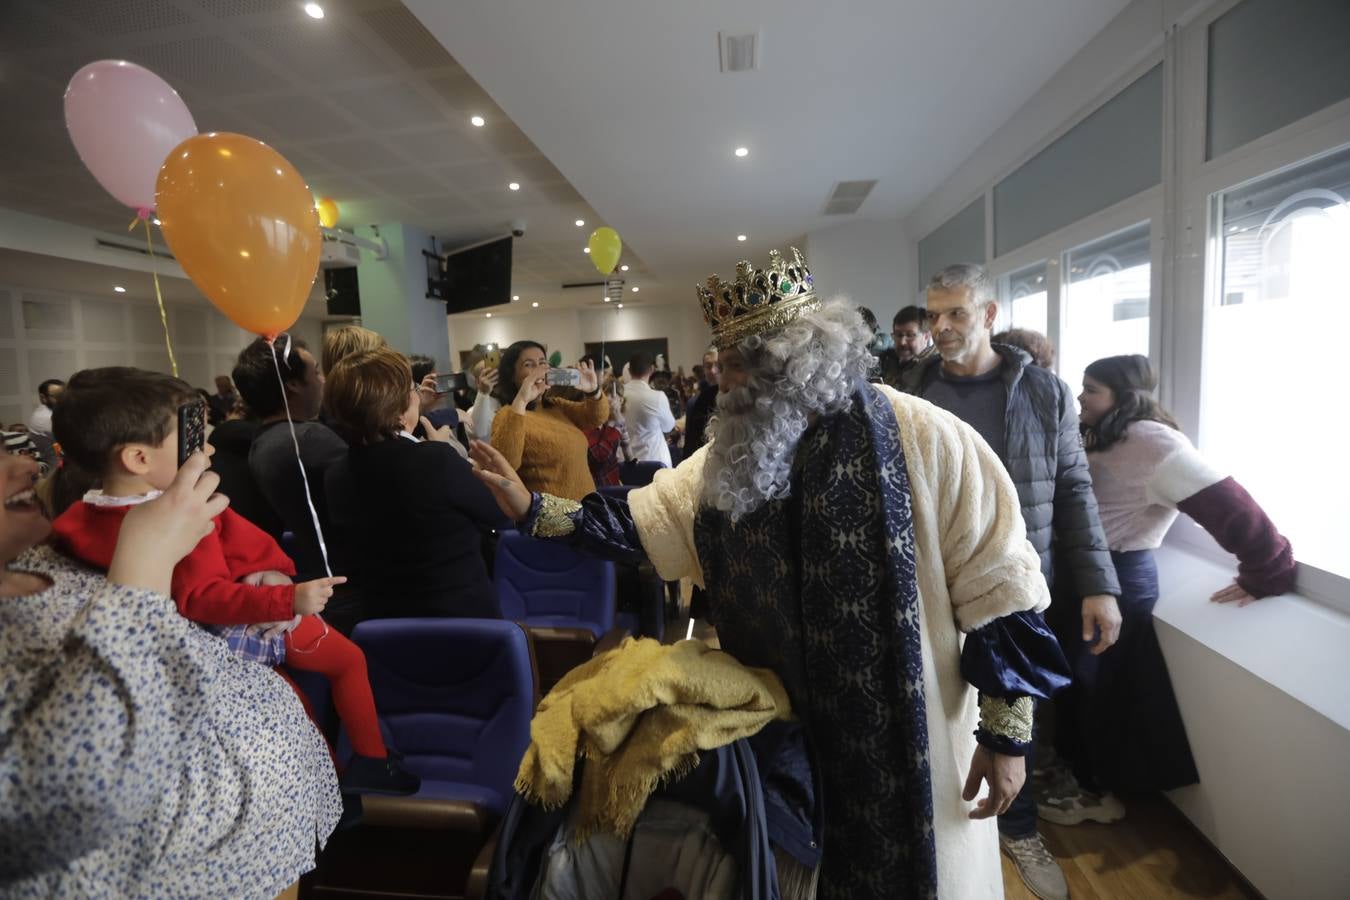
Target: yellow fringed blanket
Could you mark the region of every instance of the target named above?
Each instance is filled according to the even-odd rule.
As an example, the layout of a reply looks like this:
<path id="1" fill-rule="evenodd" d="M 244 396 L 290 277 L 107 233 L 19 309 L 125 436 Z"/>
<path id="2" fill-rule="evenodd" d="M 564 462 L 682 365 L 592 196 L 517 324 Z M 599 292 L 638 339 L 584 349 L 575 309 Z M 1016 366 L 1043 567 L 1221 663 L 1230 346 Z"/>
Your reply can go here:
<path id="1" fill-rule="evenodd" d="M 554 809 L 567 802 L 573 789 L 575 760 L 580 756 L 587 759 L 577 797 L 576 822 L 578 837 L 604 830 L 626 838 L 654 789 L 664 780 L 683 776 L 698 764 L 698 751 L 716 748 L 754 734 L 775 718 L 787 719 L 791 713 L 787 694 L 779 678 L 769 670 L 743 667 L 731 656 L 692 639 L 666 646 L 652 639 L 626 639 L 618 648 L 596 657 L 568 673 L 542 701 L 531 723 L 531 743 L 523 757 L 514 788 L 530 802 Z"/>

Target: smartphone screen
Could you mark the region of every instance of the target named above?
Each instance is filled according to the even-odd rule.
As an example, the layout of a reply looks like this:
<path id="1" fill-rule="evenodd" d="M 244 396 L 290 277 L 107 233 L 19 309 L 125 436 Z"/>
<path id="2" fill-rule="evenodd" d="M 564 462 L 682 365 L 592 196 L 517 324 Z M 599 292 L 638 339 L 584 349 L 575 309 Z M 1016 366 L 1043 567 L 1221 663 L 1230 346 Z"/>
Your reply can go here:
<path id="1" fill-rule="evenodd" d="M 199 399 L 182 404 L 178 409 L 177 414 L 178 440 L 178 465 L 181 467 L 191 455 L 204 447 L 206 435 L 207 415 L 207 407 L 205 401 Z"/>
<path id="2" fill-rule="evenodd" d="M 551 386 L 564 386 L 577 387 L 580 383 L 580 370 L 575 368 L 551 368 L 546 377 L 546 383 Z"/>
<path id="3" fill-rule="evenodd" d="M 469 386 L 467 373 L 461 372 L 452 374 L 438 375 L 436 379 L 436 389 L 439 394 L 445 394 L 468 388 Z"/>

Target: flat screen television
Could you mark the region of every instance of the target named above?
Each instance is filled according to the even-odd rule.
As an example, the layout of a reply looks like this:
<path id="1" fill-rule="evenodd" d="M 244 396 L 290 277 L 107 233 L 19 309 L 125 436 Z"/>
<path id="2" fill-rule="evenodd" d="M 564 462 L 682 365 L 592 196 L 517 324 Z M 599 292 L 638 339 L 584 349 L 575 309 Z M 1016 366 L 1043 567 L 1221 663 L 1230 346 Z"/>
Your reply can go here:
<path id="1" fill-rule="evenodd" d="M 432 260 L 428 259 L 429 278 L 428 297 L 445 301 L 448 315 L 509 303 L 511 296 L 513 236 L 506 237 L 447 255 L 439 262 L 440 276 L 438 284 L 432 276 Z"/>

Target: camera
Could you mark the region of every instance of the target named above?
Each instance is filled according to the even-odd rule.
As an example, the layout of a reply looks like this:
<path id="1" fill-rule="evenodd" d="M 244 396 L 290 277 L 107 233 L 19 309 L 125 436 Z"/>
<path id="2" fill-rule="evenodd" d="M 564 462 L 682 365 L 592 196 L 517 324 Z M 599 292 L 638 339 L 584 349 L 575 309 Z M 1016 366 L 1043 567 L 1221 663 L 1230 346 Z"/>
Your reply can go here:
<path id="1" fill-rule="evenodd" d="M 524 218 L 518 218 L 511 221 L 511 232 L 514 237 L 519 238 L 525 236 L 527 224 Z"/>

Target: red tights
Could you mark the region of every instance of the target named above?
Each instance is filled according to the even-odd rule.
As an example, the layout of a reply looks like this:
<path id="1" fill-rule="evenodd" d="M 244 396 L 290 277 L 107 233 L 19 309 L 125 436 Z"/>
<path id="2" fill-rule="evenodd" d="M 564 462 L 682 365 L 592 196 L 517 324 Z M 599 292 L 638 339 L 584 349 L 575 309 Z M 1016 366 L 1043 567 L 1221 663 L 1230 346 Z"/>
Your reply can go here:
<path id="1" fill-rule="evenodd" d="M 330 683 L 335 706 L 355 753 L 365 756 L 383 758 L 388 756 L 379 727 L 364 655 L 360 648 L 340 633 L 328 626 L 317 616 L 304 616 L 298 626 L 286 635 L 286 666 L 299 671 L 314 672 L 325 676 Z M 309 712 L 308 700 L 296 689 Z"/>

